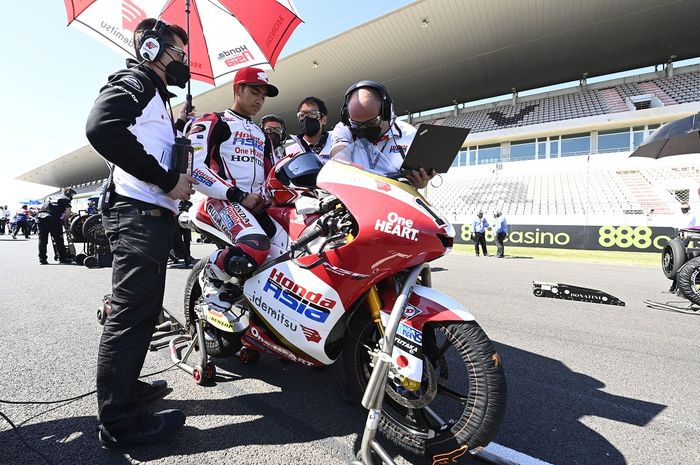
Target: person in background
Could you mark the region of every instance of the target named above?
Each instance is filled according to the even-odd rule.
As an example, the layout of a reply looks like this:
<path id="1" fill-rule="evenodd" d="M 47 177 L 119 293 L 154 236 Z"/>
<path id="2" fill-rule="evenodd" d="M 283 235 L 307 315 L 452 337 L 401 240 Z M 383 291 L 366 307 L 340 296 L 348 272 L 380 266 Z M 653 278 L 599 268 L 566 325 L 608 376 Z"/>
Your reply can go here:
<path id="1" fill-rule="evenodd" d="M 260 126 L 266 136 L 264 152 L 265 157 L 271 164 L 272 167 L 280 160 L 285 157 L 283 145 L 287 138 L 287 134 L 284 121 L 279 117 L 275 115 L 266 115 L 261 120 Z"/>
<path id="2" fill-rule="evenodd" d="M 681 214 L 680 218 L 678 222 L 678 229 L 680 229 L 697 226 L 697 220 L 695 214 L 691 213 L 691 209 L 689 203 L 685 202 L 682 203 L 680 208 Z"/>
<path id="3" fill-rule="evenodd" d="M 495 235 L 495 240 L 497 248 L 496 258 L 504 258 L 504 242 L 507 237 L 508 231 L 508 225 L 505 218 L 502 216 L 502 212 L 499 210 L 494 213 L 494 224 L 492 225 L 492 229 Z M 485 256 L 487 254 L 484 252 Z"/>
<path id="4" fill-rule="evenodd" d="M 396 119 L 393 107 L 393 102 L 386 88 L 379 81 L 363 80 L 352 85 L 346 92 L 341 113 L 341 121 L 334 128 L 331 135 L 332 142 L 331 157 L 336 155 L 352 144 L 359 143 L 368 157 L 373 159 L 379 156 L 378 153 L 384 156 L 396 171 L 400 168 L 417 131 L 412 125 Z M 403 170 L 402 175 L 417 189 L 425 188 L 436 172 L 428 172 L 422 167 L 417 170 Z"/>
<path id="5" fill-rule="evenodd" d="M 175 233 L 173 244 L 173 249 L 171 252 L 171 259 L 173 264 L 178 263 L 179 259 L 183 260 L 185 266 L 189 266 L 193 263 L 194 259 L 191 255 L 191 251 L 190 247 L 191 243 L 191 229 L 183 227 L 178 223 L 178 227 Z M 186 201 L 180 201 L 179 208 L 180 212 L 188 212 L 193 203 Z"/>
<path id="6" fill-rule="evenodd" d="M 14 216 L 14 228 L 12 232 L 12 238 L 15 239 L 19 231 L 22 230 L 22 234 L 29 240 L 30 234 L 28 221 L 29 217 L 29 211 L 27 205 L 23 205 L 20 210 L 17 211 Z"/>
<path id="7" fill-rule="evenodd" d="M 47 255 L 48 236 L 53 237 L 54 255 L 60 263 L 70 263 L 71 261 L 67 256 L 66 249 L 63 239 L 63 221 L 71 215 L 71 201 L 76 192 L 72 189 L 65 189 L 62 195 L 47 198 L 44 202 L 37 216 L 39 231 L 39 260 L 40 264 L 44 265 L 48 264 Z"/>
<path id="8" fill-rule="evenodd" d="M 2 207 L 0 207 L 0 235 L 4 235 L 10 219 L 10 213 L 7 206 L 6 205 Z M 10 232 L 9 227 L 8 228 L 8 232 Z"/>
<path id="9" fill-rule="evenodd" d="M 321 99 L 311 96 L 303 99 L 299 104 L 297 108 L 297 117 L 299 122 L 300 134 L 290 136 L 293 141 L 285 150 L 286 155 L 293 157 L 301 153 L 310 152 L 314 152 L 322 163 L 327 162 L 330 158 L 332 143 L 329 133 L 324 130 L 328 120 L 327 115 L 327 107 Z"/>
<path id="10" fill-rule="evenodd" d="M 479 211 L 476 218 L 472 222 L 472 232 L 474 236 L 475 248 L 476 256 L 480 256 L 479 248 L 480 246 L 484 256 L 488 256 L 487 251 L 485 236 L 486 229 L 489 227 L 489 224 L 485 218 L 482 211 Z"/>

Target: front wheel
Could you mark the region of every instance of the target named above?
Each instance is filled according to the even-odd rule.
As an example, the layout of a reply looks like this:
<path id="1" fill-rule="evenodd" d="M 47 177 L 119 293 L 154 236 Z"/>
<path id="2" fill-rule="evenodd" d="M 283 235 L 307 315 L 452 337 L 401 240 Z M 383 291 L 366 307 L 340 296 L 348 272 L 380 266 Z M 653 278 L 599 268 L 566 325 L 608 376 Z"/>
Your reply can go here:
<path id="1" fill-rule="evenodd" d="M 414 453 L 435 458 L 448 457 L 453 453 L 463 454 L 465 450 L 487 445 L 497 434 L 506 409 L 506 381 L 501 361 L 492 342 L 476 322 L 441 322 L 427 325 L 423 329 L 424 372 L 420 391 L 413 393 L 396 386 L 389 379 L 382 408 L 380 431 L 393 442 Z M 361 398 L 372 371 L 370 351 L 377 348 L 380 333 L 364 309 L 360 309 L 351 319 L 345 339 L 344 358 L 348 393 L 355 399 Z"/>

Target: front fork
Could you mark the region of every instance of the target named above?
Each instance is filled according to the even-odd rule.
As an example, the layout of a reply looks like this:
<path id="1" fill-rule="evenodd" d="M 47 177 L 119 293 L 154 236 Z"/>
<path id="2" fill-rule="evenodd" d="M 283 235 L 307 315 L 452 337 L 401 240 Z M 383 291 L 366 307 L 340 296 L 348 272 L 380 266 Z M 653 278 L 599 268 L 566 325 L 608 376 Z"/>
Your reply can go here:
<path id="1" fill-rule="evenodd" d="M 375 465 L 371 452 L 376 453 L 385 465 L 396 465 L 392 459 L 375 439 L 379 424 L 389 370 L 392 363 L 392 354 L 396 333 L 407 302 L 419 277 L 429 286 L 430 269 L 428 264 L 423 264 L 418 266 L 411 268 L 394 304 L 385 328 L 381 323 L 380 311 L 381 307 L 381 301 L 375 287 L 368 293 L 367 303 L 372 317 L 380 330 L 383 341 L 380 351 L 374 361 L 374 367 L 362 399 L 362 405 L 369 410 L 367 419 L 358 456 L 359 460 L 353 461 L 352 465 Z"/>

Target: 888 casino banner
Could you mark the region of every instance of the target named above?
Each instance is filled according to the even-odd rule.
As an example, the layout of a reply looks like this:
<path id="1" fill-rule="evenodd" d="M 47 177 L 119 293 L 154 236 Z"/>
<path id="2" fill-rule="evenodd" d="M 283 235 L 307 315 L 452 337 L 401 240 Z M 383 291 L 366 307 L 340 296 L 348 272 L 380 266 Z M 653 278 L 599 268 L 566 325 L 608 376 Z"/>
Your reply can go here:
<path id="1" fill-rule="evenodd" d="M 676 236 L 675 229 L 669 227 L 625 226 L 603 225 L 605 226 L 561 225 L 511 225 L 509 234 L 505 241 L 505 245 L 524 247 L 557 248 L 588 250 L 628 251 L 633 252 L 661 252 L 669 240 Z M 474 244 L 471 240 L 471 224 L 454 224 L 457 235 L 454 243 L 463 244 Z M 495 235 L 490 226 L 486 232 L 486 243 L 494 243 Z"/>

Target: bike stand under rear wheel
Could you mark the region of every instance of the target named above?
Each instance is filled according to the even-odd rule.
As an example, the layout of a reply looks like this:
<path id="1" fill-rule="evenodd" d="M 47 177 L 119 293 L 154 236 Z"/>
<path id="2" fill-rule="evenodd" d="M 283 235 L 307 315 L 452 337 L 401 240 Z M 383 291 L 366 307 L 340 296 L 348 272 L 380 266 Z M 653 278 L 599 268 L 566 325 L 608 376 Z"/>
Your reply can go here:
<path id="1" fill-rule="evenodd" d="M 205 320 L 197 319 L 195 324 L 196 332 L 193 338 L 189 333 L 177 335 L 171 339 L 168 344 L 172 361 L 174 365 L 192 375 L 196 384 L 201 385 L 212 384 L 216 376 L 216 368 L 213 362 L 210 361 L 206 349 L 206 343 L 204 330 Z M 197 353 L 199 357 L 198 363 L 192 364 L 187 362 L 192 357 L 196 357 Z M 182 357 L 179 353 L 183 353 Z"/>

